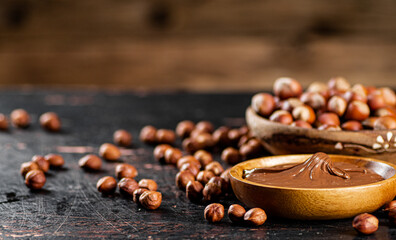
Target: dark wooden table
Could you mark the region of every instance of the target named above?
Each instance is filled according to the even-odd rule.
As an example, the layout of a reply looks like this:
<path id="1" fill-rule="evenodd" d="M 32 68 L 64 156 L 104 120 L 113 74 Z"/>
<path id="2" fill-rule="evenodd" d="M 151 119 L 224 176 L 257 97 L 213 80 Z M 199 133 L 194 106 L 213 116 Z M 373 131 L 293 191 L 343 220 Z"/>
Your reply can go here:
<path id="1" fill-rule="evenodd" d="M 79 92 L 26 90 L 22 91 L 2 90 L 0 94 L 0 112 L 9 113 L 16 108 L 22 107 L 31 113 L 33 118 L 32 126 L 25 130 L 11 128 L 10 132 L 0 132 L 0 238 L 37 238 L 70 239 L 109 238 L 121 239 L 130 238 L 144 239 L 153 238 L 222 238 L 235 239 L 248 238 L 293 239 L 297 238 L 314 239 L 356 239 L 365 238 L 358 235 L 351 226 L 352 219 L 329 221 L 312 221 L 308 222 L 270 218 L 262 227 L 252 227 L 233 225 L 226 216 L 219 224 L 208 224 L 203 217 L 204 205 L 191 204 L 182 192 L 175 187 L 174 180 L 176 169 L 170 166 L 159 165 L 152 157 L 153 147 L 142 144 L 138 139 L 139 129 L 148 124 L 163 128 L 174 128 L 180 120 L 189 119 L 196 121 L 204 119 L 212 121 L 216 125 L 241 126 L 244 121 L 244 111 L 250 100 L 251 94 L 192 94 L 180 93 L 158 94 L 106 92 L 83 91 Z M 104 197 L 96 191 L 95 184 L 100 177 L 113 174 L 115 163 L 106 162 L 101 173 L 86 173 L 78 167 L 77 160 L 87 151 L 97 152 L 99 144 L 112 141 L 112 133 L 118 128 L 124 128 L 132 132 L 135 138 L 133 147 L 124 151 L 123 161 L 135 165 L 139 171 L 139 178 L 152 178 L 156 180 L 163 195 L 162 207 L 152 212 L 140 208 L 133 202 L 118 195 L 111 197 Z M 19 169 L 21 163 L 29 160 L 35 154 L 45 154 L 53 152 L 62 154 L 66 161 L 65 167 L 57 171 L 51 170 L 48 175 L 44 190 L 33 192 L 25 187 Z M 63 120 L 63 132 L 55 134 L 47 133 L 40 128 L 37 122 L 38 115 L 47 111 L 56 111 Z M 374 214 L 380 219 L 380 229 L 369 239 L 396 239 L 396 228 L 390 227 L 384 213 L 378 211 Z M 231 199 L 224 203 L 226 208 L 239 200 Z"/>

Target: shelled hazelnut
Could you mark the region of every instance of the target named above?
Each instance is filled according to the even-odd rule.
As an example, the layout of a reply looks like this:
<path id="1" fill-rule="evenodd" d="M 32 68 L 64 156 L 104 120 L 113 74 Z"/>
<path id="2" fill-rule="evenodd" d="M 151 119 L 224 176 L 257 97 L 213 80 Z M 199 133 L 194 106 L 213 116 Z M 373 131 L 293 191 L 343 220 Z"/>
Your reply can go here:
<path id="1" fill-rule="evenodd" d="M 243 222 L 246 211 L 241 205 L 237 204 L 234 204 L 230 206 L 228 210 L 228 216 L 231 221 L 235 223 L 239 223 Z"/>
<path id="2" fill-rule="evenodd" d="M 239 151 L 243 159 L 248 159 L 260 156 L 264 151 L 264 149 L 261 143 L 258 139 L 254 138 L 252 138 L 249 140 L 244 144 L 240 147 Z"/>
<path id="3" fill-rule="evenodd" d="M 114 193 L 116 189 L 117 185 L 117 182 L 113 177 L 109 176 L 105 176 L 98 180 L 97 184 L 96 186 L 98 191 L 106 195 L 109 195 Z"/>
<path id="4" fill-rule="evenodd" d="M 153 154 L 155 159 L 159 162 L 164 164 L 165 162 L 166 164 L 165 158 L 165 154 L 166 150 L 172 148 L 171 145 L 167 144 L 158 144 L 154 149 Z"/>
<path id="5" fill-rule="evenodd" d="M 11 121 L 13 124 L 15 126 L 19 128 L 26 128 L 30 125 L 30 121 L 31 121 L 29 113 L 26 110 L 22 109 L 16 109 L 12 111 L 10 115 Z"/>
<path id="6" fill-rule="evenodd" d="M 140 204 L 145 208 L 150 210 L 154 210 L 161 206 L 162 199 L 162 195 L 160 192 L 152 191 L 145 191 L 140 195 L 139 200 Z"/>
<path id="7" fill-rule="evenodd" d="M 184 138 L 189 137 L 191 132 L 194 130 L 195 126 L 194 122 L 193 122 L 189 120 L 185 120 L 180 122 L 179 122 L 176 128 L 176 133 L 180 138 Z"/>
<path id="8" fill-rule="evenodd" d="M 264 224 L 267 219 L 267 216 L 264 210 L 260 208 L 252 208 L 244 214 L 244 221 L 250 224 L 257 226 Z"/>
<path id="9" fill-rule="evenodd" d="M 232 147 L 228 147 L 222 151 L 221 158 L 223 161 L 231 165 L 234 165 L 240 162 L 242 158 L 240 153 L 239 150 Z"/>
<path id="10" fill-rule="evenodd" d="M 274 112 L 273 112 L 269 118 L 270 121 L 277 122 L 284 124 L 289 125 L 293 122 L 293 118 L 291 114 L 287 111 L 283 110 L 278 110 Z"/>
<path id="11" fill-rule="evenodd" d="M 132 196 L 133 196 L 133 200 L 135 203 L 139 203 L 139 198 L 141 194 L 147 191 L 149 191 L 148 189 L 144 188 L 139 188 L 135 190 L 134 189 Z"/>
<path id="12" fill-rule="evenodd" d="M 118 179 L 127 178 L 135 178 L 138 174 L 138 173 L 137 169 L 133 166 L 129 164 L 123 163 L 122 164 L 118 164 L 115 169 L 115 174 Z"/>
<path id="13" fill-rule="evenodd" d="M 196 130 L 202 132 L 212 133 L 214 131 L 214 127 L 212 123 L 208 121 L 201 121 L 197 123 L 195 127 Z"/>
<path id="14" fill-rule="evenodd" d="M 191 138 L 185 138 L 182 142 L 182 147 L 185 151 L 189 153 L 193 153 L 197 151 L 198 150 L 194 144 L 194 143 Z"/>
<path id="15" fill-rule="evenodd" d="M 242 134 L 240 133 L 239 129 L 231 129 L 228 133 L 228 137 L 230 141 L 231 146 L 237 146 L 238 143 L 240 138 L 241 138 Z"/>
<path id="16" fill-rule="evenodd" d="M 206 167 L 209 163 L 213 162 L 213 157 L 211 153 L 207 151 L 203 150 L 198 150 L 198 151 L 194 153 L 194 157 L 199 161 L 202 167 Z"/>
<path id="17" fill-rule="evenodd" d="M 176 165 L 179 170 L 184 164 L 189 163 L 193 164 L 194 165 L 199 169 L 201 168 L 201 163 L 193 156 L 189 155 L 181 157 L 177 162 L 177 165 Z"/>
<path id="18" fill-rule="evenodd" d="M 123 178 L 118 182 L 118 186 L 121 194 L 132 197 L 135 190 L 136 190 L 139 188 L 138 184 L 135 179 L 129 178 Z"/>
<path id="19" fill-rule="evenodd" d="M 24 177 L 25 177 L 27 173 L 33 170 L 40 170 L 40 168 L 38 164 L 34 162 L 30 161 L 31 162 L 26 162 L 21 164 L 20 171 L 21 175 Z"/>
<path id="20" fill-rule="evenodd" d="M 149 124 L 141 129 L 139 137 L 141 141 L 147 144 L 155 144 L 157 139 L 156 136 L 157 129 Z"/>
<path id="21" fill-rule="evenodd" d="M 40 170 L 36 169 L 28 172 L 25 177 L 25 185 L 29 188 L 33 190 L 38 190 L 42 188 L 45 184 L 46 182 L 46 178 L 44 172 Z"/>
<path id="22" fill-rule="evenodd" d="M 207 206 L 204 211 L 204 217 L 208 222 L 213 223 L 218 222 L 222 220 L 224 216 L 224 206 L 218 203 L 212 203 Z"/>
<path id="23" fill-rule="evenodd" d="M 281 99 L 285 99 L 295 97 L 299 97 L 302 93 L 302 87 L 299 82 L 291 78 L 282 77 L 275 80 L 273 87 L 273 91 L 275 95 L 279 97 Z"/>
<path id="24" fill-rule="evenodd" d="M 204 170 L 202 171 L 200 171 L 197 175 L 197 181 L 198 181 L 203 184 L 206 184 L 211 178 L 215 176 L 215 175 L 212 171 Z"/>
<path id="25" fill-rule="evenodd" d="M 217 185 L 221 188 L 222 193 L 224 193 L 228 192 L 229 185 L 228 182 L 227 182 L 222 178 L 218 176 L 215 176 L 211 178 L 208 183 L 213 183 Z"/>
<path id="26" fill-rule="evenodd" d="M 207 182 L 209 183 L 205 184 L 203 191 L 203 196 L 204 200 L 208 202 L 213 201 L 218 199 L 222 193 L 222 191 L 221 186 L 217 184 L 212 182 Z"/>
<path id="27" fill-rule="evenodd" d="M 52 132 L 57 132 L 59 131 L 61 127 L 61 123 L 60 119 L 56 113 L 52 112 L 48 112 L 43 114 L 42 114 L 39 119 L 40 125 L 46 130 Z"/>
<path id="28" fill-rule="evenodd" d="M 118 129 L 120 130 L 115 131 L 113 135 L 113 139 L 114 143 L 120 146 L 127 147 L 129 147 L 132 143 L 132 134 L 127 131 L 123 129 Z"/>
<path id="29" fill-rule="evenodd" d="M 378 228 L 378 223 L 379 223 L 378 219 L 374 216 L 370 214 L 366 213 L 362 213 L 364 214 L 357 215 L 353 220 L 352 225 L 354 229 L 360 233 L 367 235 L 374 233 Z"/>
<path id="30" fill-rule="evenodd" d="M 176 148 L 168 148 L 165 152 L 164 159 L 166 164 L 176 165 L 178 160 L 183 156 L 183 154 L 180 149 Z"/>
<path id="31" fill-rule="evenodd" d="M 213 132 L 212 137 L 213 140 L 215 144 L 216 145 L 220 147 L 225 147 L 230 145 L 231 143 L 230 139 L 228 137 L 228 133 L 230 130 L 229 128 L 225 126 L 221 126 Z"/>
<path id="32" fill-rule="evenodd" d="M 51 167 L 57 168 L 61 168 L 64 164 L 64 159 L 61 155 L 55 154 L 48 154 L 43 157 L 49 162 L 49 163 Z"/>
<path id="33" fill-rule="evenodd" d="M 384 211 L 388 211 L 396 209 L 396 200 L 394 200 L 388 203 L 384 206 Z"/>
<path id="34" fill-rule="evenodd" d="M 302 105 L 293 109 L 292 114 L 293 118 L 296 120 L 301 120 L 309 123 L 310 124 L 314 123 L 316 119 L 316 116 L 314 111 L 310 106 L 306 105 Z"/>
<path id="35" fill-rule="evenodd" d="M 97 156 L 93 154 L 88 154 L 81 158 L 78 162 L 79 166 L 84 169 L 90 171 L 97 171 L 101 169 L 102 165 L 102 160 Z"/>
<path id="36" fill-rule="evenodd" d="M 203 185 L 198 181 L 189 181 L 186 186 L 186 196 L 190 201 L 194 202 L 198 202 L 202 199 L 203 195 L 202 193 L 203 191 Z"/>
<path id="37" fill-rule="evenodd" d="M 0 113 L 0 130 L 6 131 L 7 129 L 8 131 L 9 123 L 8 125 L 8 120 L 7 118 L 4 114 Z"/>
<path id="38" fill-rule="evenodd" d="M 265 93 L 258 93 L 252 97 L 251 105 L 254 110 L 259 114 L 264 117 L 269 115 L 272 113 L 276 106 L 275 105 L 275 101 L 273 96 L 269 94 Z"/>
<path id="39" fill-rule="evenodd" d="M 216 161 L 214 161 L 210 163 L 205 167 L 205 170 L 211 171 L 217 176 L 219 176 L 224 170 L 220 163 Z"/>
<path id="40" fill-rule="evenodd" d="M 112 144 L 108 143 L 105 143 L 101 145 L 99 149 L 99 155 L 105 159 L 111 161 L 116 161 L 121 157 L 121 153 L 118 147 Z"/>
<path id="41" fill-rule="evenodd" d="M 215 144 L 211 134 L 206 132 L 201 132 L 196 135 L 191 137 L 193 145 L 196 150 L 207 149 L 211 149 Z"/>
<path id="42" fill-rule="evenodd" d="M 157 191 L 158 187 L 157 183 L 154 180 L 150 179 L 142 179 L 138 182 L 139 188 L 145 188 L 151 191 Z"/>
<path id="43" fill-rule="evenodd" d="M 175 140 L 176 140 L 176 136 L 174 132 L 174 131 L 167 129 L 158 129 L 156 132 L 156 142 L 159 143 L 166 144 L 170 144 L 170 145 L 174 144 Z"/>
<path id="44" fill-rule="evenodd" d="M 375 121 L 373 127 L 374 130 L 381 130 L 396 129 L 396 117 L 390 116 L 382 116 L 384 117 L 380 117 L 376 120 Z"/>
<path id="45" fill-rule="evenodd" d="M 34 162 L 40 167 L 38 168 L 44 172 L 44 173 L 48 172 L 50 165 L 48 161 L 46 161 L 44 157 L 40 155 L 34 155 L 32 158 L 32 162 Z"/>
<path id="46" fill-rule="evenodd" d="M 197 176 L 197 175 L 200 170 L 200 168 L 198 168 L 196 164 L 192 163 L 186 163 L 181 166 L 180 171 L 188 171 L 190 172 L 195 176 L 193 177 Z"/>

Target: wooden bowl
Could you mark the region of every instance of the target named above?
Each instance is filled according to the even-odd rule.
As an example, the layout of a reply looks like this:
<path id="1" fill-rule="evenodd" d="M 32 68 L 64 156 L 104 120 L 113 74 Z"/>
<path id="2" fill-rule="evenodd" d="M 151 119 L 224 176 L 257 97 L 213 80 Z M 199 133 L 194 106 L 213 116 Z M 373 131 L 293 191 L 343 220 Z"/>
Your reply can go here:
<path id="1" fill-rule="evenodd" d="M 270 167 L 283 164 L 297 164 L 303 162 L 311 156 L 309 153 L 304 155 L 295 155 L 275 156 L 267 157 L 251 160 L 237 164 L 230 171 L 232 189 L 238 199 L 249 207 L 259 207 L 265 210 L 271 218 L 273 216 L 293 219 L 314 220 L 336 219 L 352 217 L 364 212 L 373 212 L 394 198 L 396 194 L 396 165 L 383 161 L 367 158 L 338 155 L 329 155 L 333 161 L 341 161 L 354 163 L 372 170 L 383 177 L 385 180 L 370 184 L 349 187 L 331 188 L 302 188 L 280 187 L 269 185 L 260 184 L 243 179 L 243 170 L 248 170 L 261 167 Z"/>
<path id="2" fill-rule="evenodd" d="M 246 121 L 253 135 L 259 138 L 268 151 L 275 155 L 323 152 L 332 154 L 356 155 L 361 156 L 370 157 L 396 163 L 396 130 L 373 130 L 351 131 L 331 131 L 325 130 L 309 129 L 282 124 L 270 121 L 256 114 L 254 110 L 249 107 L 246 111 Z"/>

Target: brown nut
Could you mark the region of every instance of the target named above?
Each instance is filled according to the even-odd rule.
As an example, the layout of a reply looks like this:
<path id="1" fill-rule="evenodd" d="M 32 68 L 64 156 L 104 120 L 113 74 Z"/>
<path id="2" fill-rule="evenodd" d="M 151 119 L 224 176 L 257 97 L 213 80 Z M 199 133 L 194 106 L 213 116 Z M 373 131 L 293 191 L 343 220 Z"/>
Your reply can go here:
<path id="1" fill-rule="evenodd" d="M 265 117 L 268 116 L 274 111 L 275 107 L 275 101 L 273 96 L 269 94 L 265 93 L 258 93 L 253 96 L 251 101 L 251 105 L 254 111 L 260 115 Z"/>
<path id="2" fill-rule="evenodd" d="M 380 117 L 370 117 L 366 119 L 361 122 L 363 126 L 364 127 L 369 129 L 373 129 L 374 127 L 374 125 L 375 121 Z"/>
<path id="3" fill-rule="evenodd" d="M 194 176 L 198 176 L 197 175 L 200 170 L 200 168 L 198 168 L 195 164 L 191 163 L 186 163 L 181 166 L 180 171 L 187 171 L 191 172 Z"/>
<path id="4" fill-rule="evenodd" d="M 222 193 L 224 193 L 228 192 L 229 185 L 227 181 L 222 178 L 218 176 L 215 176 L 211 178 L 208 183 L 213 183 L 217 185 L 221 188 Z"/>
<path id="5" fill-rule="evenodd" d="M 239 151 L 239 150 L 236 149 L 232 147 L 228 147 L 222 151 L 221 158 L 223 161 L 231 165 L 234 165 L 238 163 L 242 160 L 242 157 Z"/>
<path id="6" fill-rule="evenodd" d="M 280 105 L 281 110 L 286 110 L 284 111 L 292 112 L 293 109 L 299 106 L 304 105 L 304 104 L 300 99 L 296 98 L 290 98 L 281 102 L 281 107 Z"/>
<path id="7" fill-rule="evenodd" d="M 203 185 L 200 182 L 196 181 L 189 181 L 186 186 L 186 196 L 190 201 L 194 202 L 198 202 L 202 199 L 203 195 L 202 193 L 203 189 Z"/>
<path id="8" fill-rule="evenodd" d="M 396 200 L 394 200 L 390 202 L 385 205 L 384 208 L 385 211 L 396 210 Z"/>
<path id="9" fill-rule="evenodd" d="M 193 143 L 193 145 L 196 150 L 205 149 L 211 149 L 215 144 L 215 143 L 211 134 L 206 132 L 202 132 L 196 135 L 191 138 Z"/>
<path id="10" fill-rule="evenodd" d="M 61 155 L 55 154 L 48 154 L 43 157 L 49 162 L 49 163 L 51 167 L 60 168 L 64 165 L 64 159 Z"/>
<path id="11" fill-rule="evenodd" d="M 20 171 L 21 174 L 24 178 L 28 172 L 34 170 L 40 170 L 40 169 L 39 165 L 35 162 L 31 162 L 33 161 L 30 162 L 26 162 L 21 164 Z"/>
<path id="12" fill-rule="evenodd" d="M 214 127 L 212 123 L 208 121 L 201 121 L 197 123 L 195 128 L 197 131 L 211 133 L 214 131 Z"/>
<path id="13" fill-rule="evenodd" d="M 198 150 L 194 144 L 193 140 L 191 139 L 193 138 L 185 138 L 182 142 L 182 146 L 185 151 L 189 153 L 193 153 Z"/>
<path id="14" fill-rule="evenodd" d="M 132 134 L 127 131 L 123 129 L 118 129 L 120 130 L 115 131 L 113 135 L 113 139 L 114 143 L 120 146 L 127 147 L 131 145 L 132 143 Z"/>
<path id="15" fill-rule="evenodd" d="M 93 154 L 88 154 L 81 158 L 78 162 L 79 166 L 84 169 L 90 171 L 97 171 L 101 169 L 102 165 L 102 160 L 97 156 Z"/>
<path id="16" fill-rule="evenodd" d="M 158 161 L 163 164 L 166 163 L 165 160 L 165 151 L 168 149 L 173 148 L 168 144 L 160 144 L 155 147 L 153 152 L 154 158 Z"/>
<path id="17" fill-rule="evenodd" d="M 384 117 L 379 117 L 374 123 L 373 129 L 376 130 L 381 130 L 396 129 L 396 117 L 390 116 L 382 116 Z"/>
<path id="18" fill-rule="evenodd" d="M 46 182 L 46 178 L 44 172 L 36 169 L 37 170 L 32 170 L 27 173 L 25 177 L 25 185 L 29 188 L 34 190 L 38 190 L 42 188 L 45 184 Z"/>
<path id="19" fill-rule="evenodd" d="M 316 118 L 315 112 L 314 111 L 311 107 L 306 105 L 301 105 L 303 106 L 299 106 L 293 109 L 292 115 L 295 120 L 302 120 L 311 124 L 315 122 Z"/>
<path id="20" fill-rule="evenodd" d="M 361 101 L 365 103 L 367 103 L 367 95 L 362 95 L 352 91 L 348 91 L 342 94 L 336 95 L 334 96 L 337 96 L 342 97 L 347 103 L 357 100 L 357 101 Z"/>
<path id="21" fill-rule="evenodd" d="M 253 208 L 251 209 L 245 213 L 244 217 L 244 221 L 245 221 L 250 224 L 257 226 L 264 224 L 267 218 L 267 216 L 264 210 L 260 208 Z"/>
<path id="22" fill-rule="evenodd" d="M 251 138 L 251 139 L 240 147 L 239 151 L 243 159 L 249 159 L 257 157 L 259 157 L 264 151 L 263 147 L 261 143 L 258 139 L 254 138 Z"/>
<path id="23" fill-rule="evenodd" d="M 320 126 L 316 129 L 321 130 L 336 131 L 340 131 L 342 130 L 340 126 L 336 125 L 329 125 L 325 124 Z"/>
<path id="24" fill-rule="evenodd" d="M 48 131 L 53 132 L 57 132 L 59 131 L 61 127 L 61 123 L 60 119 L 56 113 L 52 112 L 49 112 L 42 114 L 39 119 L 40 124 L 42 128 Z"/>
<path id="25" fill-rule="evenodd" d="M 243 222 L 246 211 L 241 205 L 237 204 L 234 204 L 230 206 L 228 210 L 228 216 L 231 221 L 235 223 L 238 223 Z"/>
<path id="26" fill-rule="evenodd" d="M 195 126 L 195 125 L 192 121 L 188 120 L 184 120 L 184 121 L 179 122 L 176 128 L 176 133 L 180 138 L 184 138 L 189 137 L 191 132 L 194 130 Z"/>
<path id="27" fill-rule="evenodd" d="M 282 77 L 275 80 L 273 87 L 273 91 L 275 95 L 279 97 L 281 99 L 285 99 L 295 97 L 299 97 L 302 93 L 302 87 L 299 82 L 291 78 Z"/>
<path id="28" fill-rule="evenodd" d="M 396 108 L 392 107 L 383 107 L 385 108 L 381 108 L 376 110 L 374 115 L 378 117 L 387 116 L 392 116 L 396 117 Z"/>
<path id="29" fill-rule="evenodd" d="M 165 152 L 164 159 L 166 164 L 176 165 L 178 160 L 183 156 L 183 154 L 180 149 L 176 148 L 168 148 Z"/>
<path id="30" fill-rule="evenodd" d="M 154 180 L 150 179 L 141 179 L 138 184 L 139 186 L 139 188 L 145 188 L 151 191 L 157 191 L 158 187 L 157 183 Z"/>
<path id="31" fill-rule="evenodd" d="M 320 82 L 312 82 L 308 87 L 306 91 L 307 92 L 316 92 L 321 93 L 328 92 L 328 87 L 326 83 Z"/>
<path id="32" fill-rule="evenodd" d="M 205 170 L 211 171 L 217 176 L 219 176 L 224 170 L 220 163 L 216 161 L 214 161 L 210 163 L 205 167 Z"/>
<path id="33" fill-rule="evenodd" d="M 156 141 L 157 143 L 170 144 L 170 145 L 174 144 L 175 140 L 176 140 L 176 136 L 174 132 L 174 131 L 167 129 L 158 129 L 156 133 Z"/>
<path id="34" fill-rule="evenodd" d="M 269 119 L 270 121 L 277 122 L 284 124 L 289 125 L 293 122 L 293 118 L 291 114 L 289 112 L 282 110 L 278 110 L 274 112 L 273 112 Z"/>
<path id="35" fill-rule="evenodd" d="M 115 174 L 118 179 L 127 178 L 135 178 L 138 174 L 138 172 L 135 167 L 129 164 L 123 163 L 122 164 L 118 164 L 115 169 Z"/>
<path id="36" fill-rule="evenodd" d="M 197 181 L 198 181 L 204 185 L 209 182 L 210 179 L 216 175 L 211 171 L 205 170 L 201 171 L 197 174 Z"/>
<path id="37" fill-rule="evenodd" d="M 318 125 L 330 125 L 339 126 L 340 124 L 339 116 L 334 113 L 323 113 L 318 116 Z"/>
<path id="38" fill-rule="evenodd" d="M 362 98 L 366 98 L 366 102 L 367 101 L 367 97 L 368 93 L 367 88 L 361 84 L 354 84 L 351 89 L 351 92 L 355 94 L 355 95 L 359 95 L 361 99 Z"/>
<path id="39" fill-rule="evenodd" d="M 150 210 L 154 210 L 158 208 L 161 204 L 162 200 L 162 195 L 160 192 L 152 191 L 145 191 L 140 195 L 139 200 L 140 204 L 145 208 Z"/>
<path id="40" fill-rule="evenodd" d="M 179 172 L 178 172 L 176 176 L 175 181 L 176 185 L 179 189 L 184 190 L 186 189 L 186 185 L 191 181 L 195 181 L 195 177 L 190 171 L 184 170 Z"/>
<path id="41" fill-rule="evenodd" d="M 378 228 L 378 223 L 379 223 L 378 219 L 374 216 L 370 214 L 366 213 L 362 213 L 364 214 L 357 215 L 353 220 L 352 225 L 354 229 L 360 233 L 367 235 L 374 233 Z"/>
<path id="42" fill-rule="evenodd" d="M 347 106 L 347 101 L 341 97 L 339 96 L 332 96 L 329 100 L 327 105 L 327 109 L 329 112 L 333 112 L 337 114 L 337 115 L 341 117 L 345 113 Z"/>
<path id="43" fill-rule="evenodd" d="M 371 110 L 375 111 L 376 110 L 387 106 L 385 97 L 384 99 L 384 95 L 382 95 L 380 91 L 376 91 L 368 95 L 368 99 L 367 103 Z"/>
<path id="44" fill-rule="evenodd" d="M 294 122 L 290 125 L 296 127 L 300 127 L 310 129 L 312 128 L 312 125 L 306 122 L 301 120 L 298 120 Z"/>
<path id="45" fill-rule="evenodd" d="M 105 159 L 111 161 L 116 161 L 121 157 L 121 153 L 118 147 L 112 144 L 108 143 L 105 143 L 101 145 L 99 149 L 99 155 Z"/>
<path id="46" fill-rule="evenodd" d="M 12 111 L 10 116 L 12 124 L 15 126 L 19 128 L 27 128 L 30 124 L 30 116 L 26 110 L 22 109 L 16 109 Z"/>
<path id="47" fill-rule="evenodd" d="M 220 147 L 225 147 L 230 145 L 231 143 L 230 139 L 228 137 L 228 133 L 230 129 L 229 128 L 225 126 L 221 126 L 213 132 L 212 137 L 213 140 L 215 144 L 216 145 Z"/>
<path id="48" fill-rule="evenodd" d="M 369 117 L 370 113 L 370 109 L 368 105 L 366 103 L 359 101 L 352 101 L 348 106 L 345 114 L 345 118 L 348 120 L 353 120 L 362 121 Z"/>
<path id="49" fill-rule="evenodd" d="M 114 177 L 108 176 L 106 176 L 99 179 L 96 186 L 98 191 L 106 195 L 113 194 L 115 191 L 117 186 L 117 182 Z"/>
<path id="50" fill-rule="evenodd" d="M 139 188 L 135 190 L 132 195 L 133 195 L 133 200 L 135 203 L 139 203 L 139 198 L 142 193 L 146 191 L 150 191 L 148 189 L 144 188 Z"/>
<path id="51" fill-rule="evenodd" d="M 335 78 L 331 78 L 328 83 L 328 88 L 331 90 L 335 90 L 339 92 L 345 92 L 349 90 L 350 90 L 351 87 L 349 83 L 345 78 L 341 77 L 333 77 Z"/>
<path id="52" fill-rule="evenodd" d="M 244 125 L 240 127 L 239 130 L 240 134 L 243 135 L 248 135 L 250 131 L 249 127 L 246 125 Z"/>
<path id="53" fill-rule="evenodd" d="M 0 130 L 6 131 L 6 129 L 7 131 L 9 126 L 7 117 L 3 114 L 0 113 Z"/>
<path id="54" fill-rule="evenodd" d="M 38 163 L 36 164 L 38 165 L 40 170 L 41 170 L 45 173 L 48 172 L 50 165 L 48 161 L 46 161 L 44 157 L 40 155 L 34 155 L 32 158 L 32 162 Z"/>
<path id="55" fill-rule="evenodd" d="M 186 156 L 184 156 L 180 158 L 177 162 L 177 168 L 180 169 L 184 164 L 189 163 L 193 164 L 194 165 L 199 169 L 201 168 L 201 164 L 194 156 L 188 155 Z"/>
<path id="56" fill-rule="evenodd" d="M 199 161 L 202 167 L 204 167 L 210 163 L 213 162 L 213 158 L 212 154 L 207 151 L 203 150 L 198 150 L 198 151 L 194 153 L 194 157 Z"/>
<path id="57" fill-rule="evenodd" d="M 221 197 L 222 192 L 221 185 L 212 182 L 208 182 L 205 186 L 203 190 L 203 197 L 205 201 L 212 201 L 217 200 L 220 195 Z"/>
<path id="58" fill-rule="evenodd" d="M 126 196 L 132 197 L 135 190 L 136 190 L 139 188 L 138 184 L 134 179 L 130 178 L 123 178 L 119 181 L 118 186 L 121 194 L 122 194 Z"/>
<path id="59" fill-rule="evenodd" d="M 231 169 L 231 167 L 227 169 L 219 176 L 226 181 L 229 185 L 230 183 L 230 175 L 229 173 Z"/>
<path id="60" fill-rule="evenodd" d="M 383 97 L 384 97 L 385 103 L 388 106 L 392 106 L 392 107 L 396 106 L 396 95 L 394 91 L 388 87 L 382 87 L 384 88 L 379 88 L 378 90 Z"/>
<path id="61" fill-rule="evenodd" d="M 157 129 L 154 127 L 150 125 L 146 126 L 141 129 L 139 137 L 141 141 L 147 144 L 155 144 L 157 139 L 156 136 Z"/>
<path id="62" fill-rule="evenodd" d="M 213 223 L 218 222 L 222 220 L 224 216 L 224 206 L 218 203 L 212 203 L 205 208 L 204 213 L 204 217 L 208 222 Z"/>
<path id="63" fill-rule="evenodd" d="M 305 104 L 309 106 L 315 110 L 322 110 L 326 108 L 326 99 L 323 95 L 318 92 L 307 92 L 303 94 L 302 94 L 300 98 L 300 101 Z"/>
<path id="64" fill-rule="evenodd" d="M 341 126 L 343 130 L 350 131 L 359 131 L 363 129 L 363 128 L 362 124 L 358 121 L 351 120 L 351 121 L 344 122 Z"/>

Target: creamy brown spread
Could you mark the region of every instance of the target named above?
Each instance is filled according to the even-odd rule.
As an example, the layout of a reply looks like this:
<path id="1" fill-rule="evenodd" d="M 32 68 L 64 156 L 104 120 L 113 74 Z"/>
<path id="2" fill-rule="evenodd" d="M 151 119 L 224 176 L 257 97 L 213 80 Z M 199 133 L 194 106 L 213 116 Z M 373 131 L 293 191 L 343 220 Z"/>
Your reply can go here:
<path id="1" fill-rule="evenodd" d="M 384 180 L 384 178 L 369 169 L 351 163 L 343 162 L 333 162 L 327 154 L 320 152 L 314 154 L 303 163 L 295 165 L 283 165 L 267 168 L 257 168 L 244 171 L 244 178 L 250 181 L 262 184 L 285 187 L 306 188 L 330 188 L 354 186 L 368 184 Z"/>

